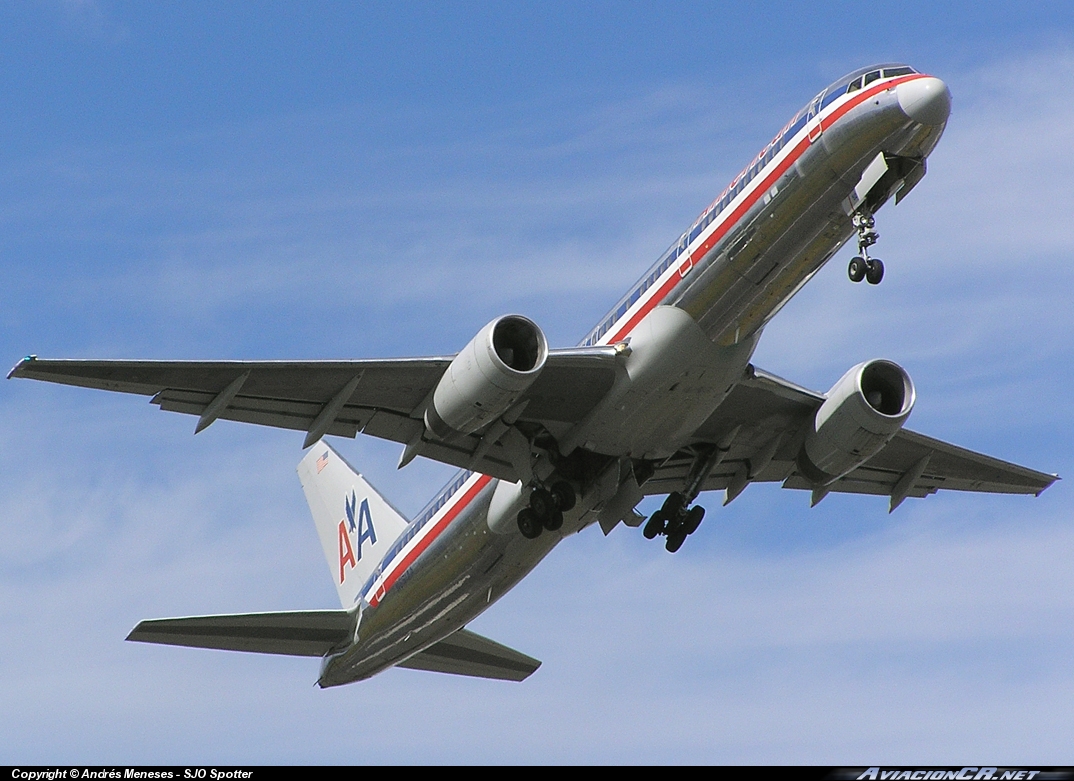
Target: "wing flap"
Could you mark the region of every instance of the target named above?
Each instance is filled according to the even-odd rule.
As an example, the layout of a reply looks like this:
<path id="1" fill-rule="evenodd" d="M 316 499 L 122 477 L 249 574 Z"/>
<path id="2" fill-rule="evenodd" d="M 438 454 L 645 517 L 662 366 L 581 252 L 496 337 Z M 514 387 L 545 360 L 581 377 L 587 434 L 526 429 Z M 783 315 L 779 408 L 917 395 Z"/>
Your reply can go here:
<path id="1" fill-rule="evenodd" d="M 217 615 L 143 620 L 135 627 L 126 639 L 130 641 L 213 649 L 284 655 L 321 657 L 350 643 L 355 629 L 356 614 L 343 610 L 303 611 Z"/>
<path id="2" fill-rule="evenodd" d="M 396 666 L 404 668 L 451 674 L 502 680 L 523 681 L 540 667 L 541 662 L 526 655 L 466 629 L 461 629 Z"/>
<path id="3" fill-rule="evenodd" d="M 258 398 L 240 394 L 234 398 L 218 417 L 222 419 L 301 431 L 306 431 L 324 406 L 314 402 L 268 398 Z M 161 410 L 196 415 L 201 415 L 212 400 L 211 394 L 197 391 L 167 389 L 153 396 L 151 403 L 157 404 Z M 355 437 L 374 414 L 375 410 L 345 405 L 336 415 L 326 433 L 340 436 Z"/>

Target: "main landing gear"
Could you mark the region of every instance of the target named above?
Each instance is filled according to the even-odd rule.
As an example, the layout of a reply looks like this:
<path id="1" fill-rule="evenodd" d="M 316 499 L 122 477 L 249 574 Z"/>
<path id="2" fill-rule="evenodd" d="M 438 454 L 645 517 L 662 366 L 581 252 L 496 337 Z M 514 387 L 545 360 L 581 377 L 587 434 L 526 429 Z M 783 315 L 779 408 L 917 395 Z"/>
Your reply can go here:
<path id="1" fill-rule="evenodd" d="M 853 214 L 852 222 L 857 232 L 858 251 L 859 255 L 851 259 L 848 268 L 848 275 L 851 281 L 857 283 L 864 279 L 870 284 L 876 285 L 880 283 L 884 275 L 884 267 L 881 260 L 869 257 L 868 248 L 877 242 L 879 235 L 875 230 L 875 219 L 869 210 L 863 207 Z"/>
<path id="2" fill-rule="evenodd" d="M 522 535 L 529 539 L 536 539 L 543 530 L 555 531 L 561 528 L 564 520 L 563 513 L 573 508 L 576 502 L 576 495 L 572 486 L 564 481 L 558 481 L 548 488 L 538 486 L 532 489 L 529 500 L 529 506 L 520 510 L 517 516 L 517 524 Z"/>
<path id="3" fill-rule="evenodd" d="M 686 498 L 681 492 L 674 492 L 669 494 L 662 507 L 650 517 L 643 530 L 644 537 L 651 540 L 660 534 L 665 534 L 667 538 L 665 546 L 667 551 L 674 553 L 682 546 L 686 537 L 696 531 L 705 515 L 705 508 L 699 505 L 686 509 Z"/>
<path id="4" fill-rule="evenodd" d="M 643 530 L 644 536 L 650 540 L 663 533 L 667 538 L 665 545 L 667 551 L 673 553 L 679 550 L 687 537 L 697 530 L 705 515 L 705 509 L 700 506 L 689 507 L 698 495 L 705 480 L 727 454 L 738 429 L 736 428 L 716 445 L 698 453 L 687 476 L 683 491 L 670 493 L 661 508 L 650 517 Z"/>

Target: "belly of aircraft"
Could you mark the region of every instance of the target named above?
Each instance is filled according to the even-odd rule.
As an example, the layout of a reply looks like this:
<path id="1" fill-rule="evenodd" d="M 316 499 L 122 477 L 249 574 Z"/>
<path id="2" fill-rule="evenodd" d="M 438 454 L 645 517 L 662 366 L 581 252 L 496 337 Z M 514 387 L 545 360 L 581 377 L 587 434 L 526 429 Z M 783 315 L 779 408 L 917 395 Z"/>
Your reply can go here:
<path id="1" fill-rule="evenodd" d="M 536 540 L 528 540 L 518 535 L 496 535 L 487 528 L 486 513 L 494 483 L 485 490 L 489 494 L 474 502 L 437 542 L 421 555 L 384 596 L 378 605 L 364 609 L 358 625 L 358 641 L 344 653 L 327 661 L 321 675 L 321 686 L 333 686 L 366 679 L 402 661 L 464 626 L 483 612 L 534 568 L 563 537 L 546 533 Z"/>

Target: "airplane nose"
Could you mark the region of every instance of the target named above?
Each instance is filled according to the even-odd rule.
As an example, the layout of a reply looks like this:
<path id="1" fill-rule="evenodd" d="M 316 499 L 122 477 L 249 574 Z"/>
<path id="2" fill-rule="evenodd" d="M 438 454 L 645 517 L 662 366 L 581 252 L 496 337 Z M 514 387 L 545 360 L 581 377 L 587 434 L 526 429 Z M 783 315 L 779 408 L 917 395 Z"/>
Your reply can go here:
<path id="1" fill-rule="evenodd" d="M 901 109 L 908 117 L 916 122 L 927 125 L 941 125 L 948 119 L 951 107 L 951 95 L 945 83 L 940 79 L 930 76 L 901 83 L 896 88 L 897 97 Z"/>

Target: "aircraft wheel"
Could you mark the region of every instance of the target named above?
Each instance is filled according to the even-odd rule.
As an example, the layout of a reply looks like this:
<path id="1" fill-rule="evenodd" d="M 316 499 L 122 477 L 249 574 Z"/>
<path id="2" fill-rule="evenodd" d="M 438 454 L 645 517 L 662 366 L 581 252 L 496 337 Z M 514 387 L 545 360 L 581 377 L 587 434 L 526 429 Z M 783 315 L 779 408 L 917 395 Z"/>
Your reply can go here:
<path id="1" fill-rule="evenodd" d="M 866 278 L 868 271 L 868 267 L 867 262 L 861 257 L 857 256 L 851 259 L 848 268 L 848 276 L 852 282 L 857 283 Z"/>
<path id="2" fill-rule="evenodd" d="M 683 525 L 685 534 L 689 535 L 695 532 L 699 526 L 705 514 L 705 508 L 701 506 L 695 506 L 687 512 Z"/>
<path id="3" fill-rule="evenodd" d="M 884 264 L 878 259 L 870 259 L 865 275 L 868 283 L 874 285 L 878 284 L 882 281 L 884 274 Z"/>
<path id="4" fill-rule="evenodd" d="M 568 483 L 564 481 L 560 481 L 551 486 L 551 493 L 554 503 L 559 510 L 566 512 L 570 510 L 575 506 L 576 500 L 576 495 L 573 487 Z"/>
<path id="5" fill-rule="evenodd" d="M 535 539 L 541 534 L 542 526 L 535 513 L 531 508 L 524 508 L 518 513 L 517 520 L 518 527 L 523 536 L 529 539 Z"/>
<path id="6" fill-rule="evenodd" d="M 549 531 L 557 531 L 562 527 L 564 519 L 562 511 L 554 508 L 550 514 L 543 520 L 543 527 Z"/>
<path id="7" fill-rule="evenodd" d="M 553 496 L 548 490 L 541 488 L 535 488 L 531 493 L 529 501 L 530 507 L 537 517 L 539 521 L 543 523 L 556 508 Z"/>
<path id="8" fill-rule="evenodd" d="M 669 534 L 668 538 L 665 545 L 667 551 L 671 553 L 677 552 L 681 547 L 687 535 L 681 531 L 674 534 Z"/>
<path id="9" fill-rule="evenodd" d="M 653 539 L 664 531 L 665 525 L 665 519 L 661 512 L 659 511 L 652 515 L 646 524 L 643 530 L 644 536 L 648 539 Z"/>

